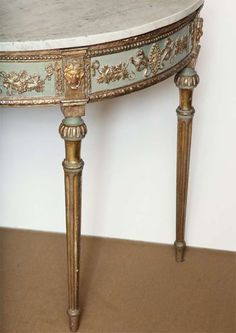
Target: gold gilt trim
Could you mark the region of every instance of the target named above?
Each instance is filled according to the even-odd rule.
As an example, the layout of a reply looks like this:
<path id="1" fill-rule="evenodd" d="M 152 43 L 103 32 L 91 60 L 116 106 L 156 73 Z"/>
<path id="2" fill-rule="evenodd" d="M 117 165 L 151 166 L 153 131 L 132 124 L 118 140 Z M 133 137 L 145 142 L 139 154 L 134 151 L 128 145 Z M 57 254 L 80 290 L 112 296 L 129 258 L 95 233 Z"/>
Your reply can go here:
<path id="1" fill-rule="evenodd" d="M 2 62 L 8 61 L 19 62 L 23 61 L 24 62 L 47 61 L 58 60 L 62 59 L 62 55 L 60 50 L 55 50 L 57 51 L 35 51 L 15 52 L 0 52 L 0 61 L 4 61 Z"/>
<path id="2" fill-rule="evenodd" d="M 50 105 L 54 105 L 59 104 L 62 99 L 62 98 L 57 97 L 59 98 L 42 98 L 24 99 L 12 100 L 0 99 L 0 106 L 14 106 L 12 107 L 19 106 L 31 106 Z"/>
<path id="3" fill-rule="evenodd" d="M 56 96 L 62 96 L 64 91 L 63 77 L 62 68 L 62 62 L 57 61 L 54 66 L 55 80 L 55 84 Z"/>

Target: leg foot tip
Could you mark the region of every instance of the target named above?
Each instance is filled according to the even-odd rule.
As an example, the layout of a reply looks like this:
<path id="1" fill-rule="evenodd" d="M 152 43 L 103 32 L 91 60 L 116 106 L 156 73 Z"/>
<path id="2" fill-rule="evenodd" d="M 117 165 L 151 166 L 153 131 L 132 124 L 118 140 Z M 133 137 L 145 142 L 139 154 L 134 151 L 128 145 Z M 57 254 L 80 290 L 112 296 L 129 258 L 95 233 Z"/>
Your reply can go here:
<path id="1" fill-rule="evenodd" d="M 184 256 L 186 245 L 185 241 L 180 241 L 182 242 L 175 241 L 174 245 L 175 247 L 175 256 L 176 262 L 183 262 L 184 260 Z"/>
<path id="2" fill-rule="evenodd" d="M 69 309 L 67 313 L 68 313 L 69 319 L 69 323 L 70 331 L 73 332 L 77 332 L 77 331 L 79 327 L 79 321 L 80 315 L 80 311 L 78 310 Z"/>

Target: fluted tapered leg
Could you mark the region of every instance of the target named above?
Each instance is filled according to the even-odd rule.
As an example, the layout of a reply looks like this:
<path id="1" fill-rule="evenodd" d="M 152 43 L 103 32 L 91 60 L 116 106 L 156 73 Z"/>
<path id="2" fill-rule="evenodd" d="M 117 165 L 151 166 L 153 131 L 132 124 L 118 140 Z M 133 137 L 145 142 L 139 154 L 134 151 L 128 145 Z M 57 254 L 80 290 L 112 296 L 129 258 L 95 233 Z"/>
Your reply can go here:
<path id="1" fill-rule="evenodd" d="M 63 166 L 65 175 L 65 191 L 66 213 L 67 250 L 68 284 L 68 294 L 69 304 L 68 311 L 70 330 L 73 332 L 77 331 L 79 324 L 79 316 L 80 312 L 79 305 L 79 273 L 80 269 L 79 265 L 80 259 L 80 237 L 81 215 L 81 181 L 83 165 L 84 164 L 80 156 L 81 140 L 86 134 L 86 126 L 81 117 L 68 117 L 63 120 L 60 126 L 59 131 L 61 136 L 65 141 L 65 152 L 66 156 L 63 162 Z"/>
<path id="2" fill-rule="evenodd" d="M 185 238 L 185 227 L 186 215 L 187 197 L 188 187 L 189 169 L 192 128 L 192 121 L 195 110 L 192 106 L 192 98 L 193 90 L 197 85 L 200 79 L 194 69 L 190 68 L 185 68 L 182 72 L 178 73 L 175 78 L 175 82 L 180 91 L 180 103 L 177 109 L 178 124 L 177 147 L 177 176 L 176 199 L 176 239 L 175 243 L 176 257 L 176 261 L 180 262 L 184 260 L 184 253 L 186 245 Z"/>

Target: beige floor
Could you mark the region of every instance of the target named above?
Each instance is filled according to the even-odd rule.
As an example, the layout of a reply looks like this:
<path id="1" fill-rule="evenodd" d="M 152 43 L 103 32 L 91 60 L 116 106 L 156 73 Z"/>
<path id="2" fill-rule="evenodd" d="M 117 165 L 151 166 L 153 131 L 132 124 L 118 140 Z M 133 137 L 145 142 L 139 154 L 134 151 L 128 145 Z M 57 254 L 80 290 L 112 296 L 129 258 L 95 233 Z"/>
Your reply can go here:
<path id="1" fill-rule="evenodd" d="M 84 237 L 82 241 L 81 298 L 82 315 L 80 326 L 80 333 L 159 333 L 163 332 L 174 333 L 236 333 L 235 318 L 236 294 L 235 285 L 235 268 L 236 258 L 234 253 L 190 248 L 187 251 L 186 261 L 181 264 L 175 263 L 173 256 L 173 249 L 169 246 L 90 237 Z M 65 311 L 67 303 L 66 276 L 65 235 L 5 229 L 1 228 L 0 233 L 0 333 L 68 333 Z"/>

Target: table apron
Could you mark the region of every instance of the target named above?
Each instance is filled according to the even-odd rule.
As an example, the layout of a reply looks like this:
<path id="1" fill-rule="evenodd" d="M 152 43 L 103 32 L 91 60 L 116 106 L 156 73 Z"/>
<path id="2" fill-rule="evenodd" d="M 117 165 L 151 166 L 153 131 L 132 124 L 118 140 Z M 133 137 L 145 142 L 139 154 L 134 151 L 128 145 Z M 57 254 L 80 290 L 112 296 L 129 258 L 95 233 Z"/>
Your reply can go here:
<path id="1" fill-rule="evenodd" d="M 0 105 L 4 106 L 56 104 L 66 100 L 78 100 L 82 99 L 91 102 L 125 94 L 147 87 L 165 79 L 187 66 L 194 56 L 197 30 L 198 10 L 186 18 L 175 24 L 146 34 L 118 41 L 83 48 L 51 51 L 5 52 L 0 53 Z"/>

